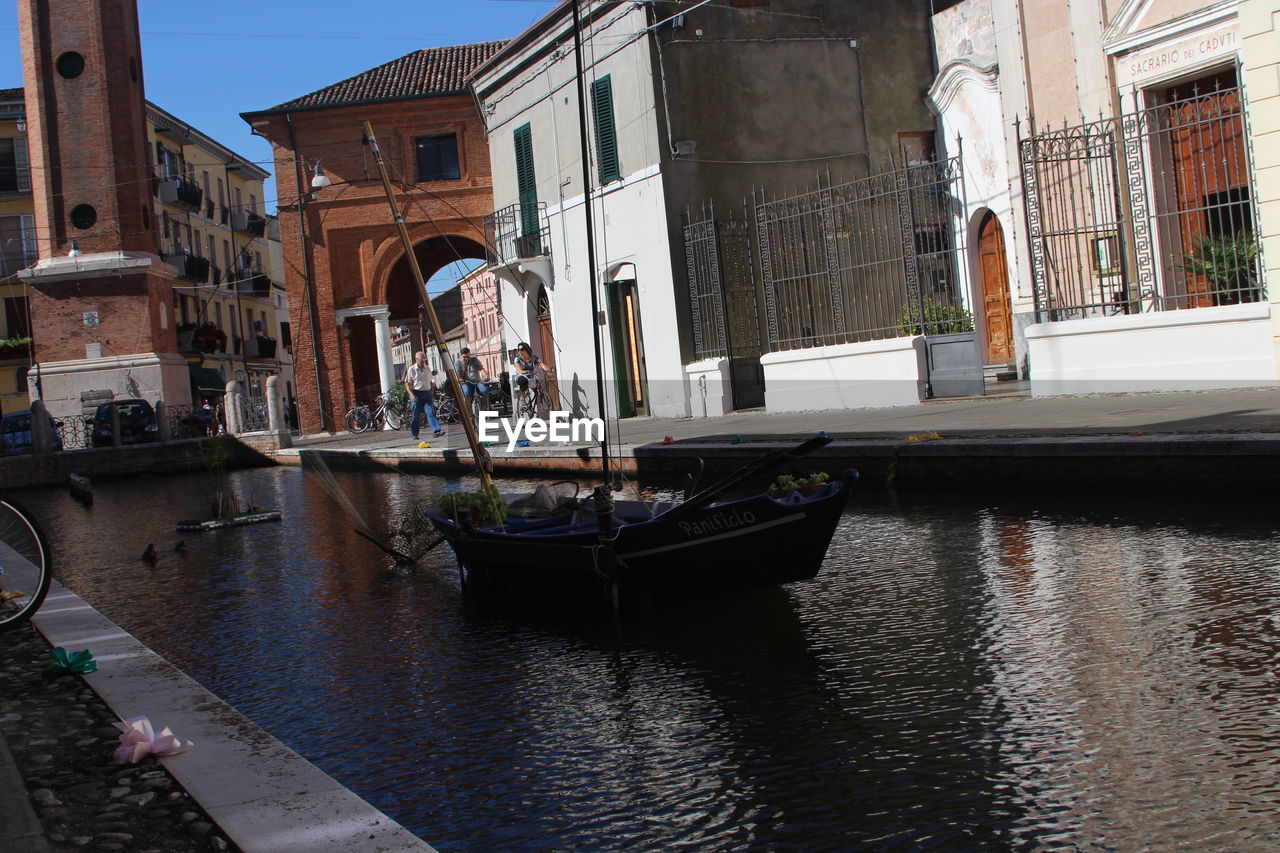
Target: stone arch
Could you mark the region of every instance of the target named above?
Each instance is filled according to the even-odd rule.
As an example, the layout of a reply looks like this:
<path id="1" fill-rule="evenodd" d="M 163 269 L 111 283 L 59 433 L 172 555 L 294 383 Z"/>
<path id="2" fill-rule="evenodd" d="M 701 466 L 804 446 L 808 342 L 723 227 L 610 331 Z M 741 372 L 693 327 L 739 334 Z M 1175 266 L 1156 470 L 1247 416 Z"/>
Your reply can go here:
<path id="1" fill-rule="evenodd" d="M 465 229 L 459 233 L 443 234 L 433 226 L 424 225 L 408 229 L 424 278 L 428 280 L 447 264 L 459 258 L 486 259 L 485 236 L 479 230 Z M 392 316 L 396 316 L 393 304 L 393 290 L 404 285 L 404 281 L 412 282 L 403 246 L 398 234 L 392 234 L 391 238 L 384 240 L 376 250 L 369 266 L 373 298 L 376 304 L 386 304 L 393 307 Z"/>

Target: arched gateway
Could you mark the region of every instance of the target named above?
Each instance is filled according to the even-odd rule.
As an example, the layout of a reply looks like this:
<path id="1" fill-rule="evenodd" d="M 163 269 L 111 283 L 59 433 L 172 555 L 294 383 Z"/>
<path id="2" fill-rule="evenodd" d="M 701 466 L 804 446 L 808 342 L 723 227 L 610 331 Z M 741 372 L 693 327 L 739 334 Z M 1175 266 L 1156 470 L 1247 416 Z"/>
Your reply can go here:
<path id="1" fill-rule="evenodd" d="M 403 216 L 425 277 L 459 259 L 484 258 L 481 223 L 493 208 L 489 154 L 483 126 L 467 87 L 467 77 L 506 43 L 491 42 L 420 50 L 342 82 L 260 112 L 241 116 L 274 145 L 280 224 L 302 431 L 341 431 L 344 413 L 364 392 L 386 390 L 396 377 L 389 342 L 393 330 L 416 323 L 419 301 L 384 189 L 362 143 L 362 122 L 370 121 L 395 181 L 397 212 Z"/>

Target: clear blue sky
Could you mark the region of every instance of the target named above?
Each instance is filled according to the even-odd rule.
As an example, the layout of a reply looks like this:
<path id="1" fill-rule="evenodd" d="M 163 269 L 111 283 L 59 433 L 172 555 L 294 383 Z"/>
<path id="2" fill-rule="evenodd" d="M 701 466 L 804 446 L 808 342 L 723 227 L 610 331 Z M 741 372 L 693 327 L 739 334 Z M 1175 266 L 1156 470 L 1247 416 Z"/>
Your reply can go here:
<path id="1" fill-rule="evenodd" d="M 249 159 L 273 171 L 269 144 L 251 134 L 238 113 L 266 108 L 316 90 L 419 49 L 502 39 L 517 35 L 556 5 L 556 0 L 314 0 L 220 0 L 212 5 L 170 0 L 138 0 L 147 99 Z M 0 89 L 23 85 L 16 5 L 5 4 L 0 16 Z M 442 281 L 456 279 L 466 270 L 445 268 L 432 282 L 431 292 L 438 290 Z M 274 195 L 274 182 L 267 189 L 268 199 Z"/>

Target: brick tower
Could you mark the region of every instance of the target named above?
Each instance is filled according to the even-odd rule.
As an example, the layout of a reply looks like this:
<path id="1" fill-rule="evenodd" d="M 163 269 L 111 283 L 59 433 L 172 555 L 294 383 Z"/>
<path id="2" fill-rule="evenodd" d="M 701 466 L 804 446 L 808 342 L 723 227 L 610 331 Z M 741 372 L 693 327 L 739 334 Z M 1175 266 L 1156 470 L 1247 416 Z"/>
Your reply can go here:
<path id="1" fill-rule="evenodd" d="M 19 0 L 18 4 L 39 264 L 21 274 L 31 288 L 32 337 L 37 364 L 30 374 L 54 417 L 81 413 L 82 402 L 103 391 L 175 405 L 191 403 L 186 361 L 177 353 L 172 286 L 175 270 L 160 260 L 152 220 L 152 171 L 145 127 L 143 75 L 135 0 Z"/>

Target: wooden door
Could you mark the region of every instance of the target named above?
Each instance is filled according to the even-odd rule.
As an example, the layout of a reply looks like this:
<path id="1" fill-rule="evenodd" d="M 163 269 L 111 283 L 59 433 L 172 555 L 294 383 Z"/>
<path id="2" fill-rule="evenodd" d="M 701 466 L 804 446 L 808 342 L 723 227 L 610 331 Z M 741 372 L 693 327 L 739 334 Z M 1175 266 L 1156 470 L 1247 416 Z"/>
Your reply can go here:
<path id="1" fill-rule="evenodd" d="M 613 346 L 613 357 L 616 381 L 616 401 L 620 418 L 648 414 L 647 385 L 636 281 L 632 280 L 615 280 L 608 284 L 609 319 Z"/>
<path id="2" fill-rule="evenodd" d="M 987 344 L 985 364 L 1007 364 L 1013 361 L 1014 353 L 1011 316 L 1012 312 L 1007 271 L 1007 262 L 1001 226 L 996 216 L 989 211 L 979 227 L 979 257 L 983 296 L 984 325 Z"/>
<path id="3" fill-rule="evenodd" d="M 1182 246 L 1177 259 L 1198 253 L 1199 242 L 1207 238 L 1231 238 L 1253 227 L 1250 209 L 1248 168 L 1242 107 L 1234 69 L 1171 88 L 1166 92 L 1166 111 L 1174 195 Z M 1240 302 L 1243 295 L 1234 282 L 1221 292 L 1211 280 L 1187 274 L 1188 308 Z"/>

